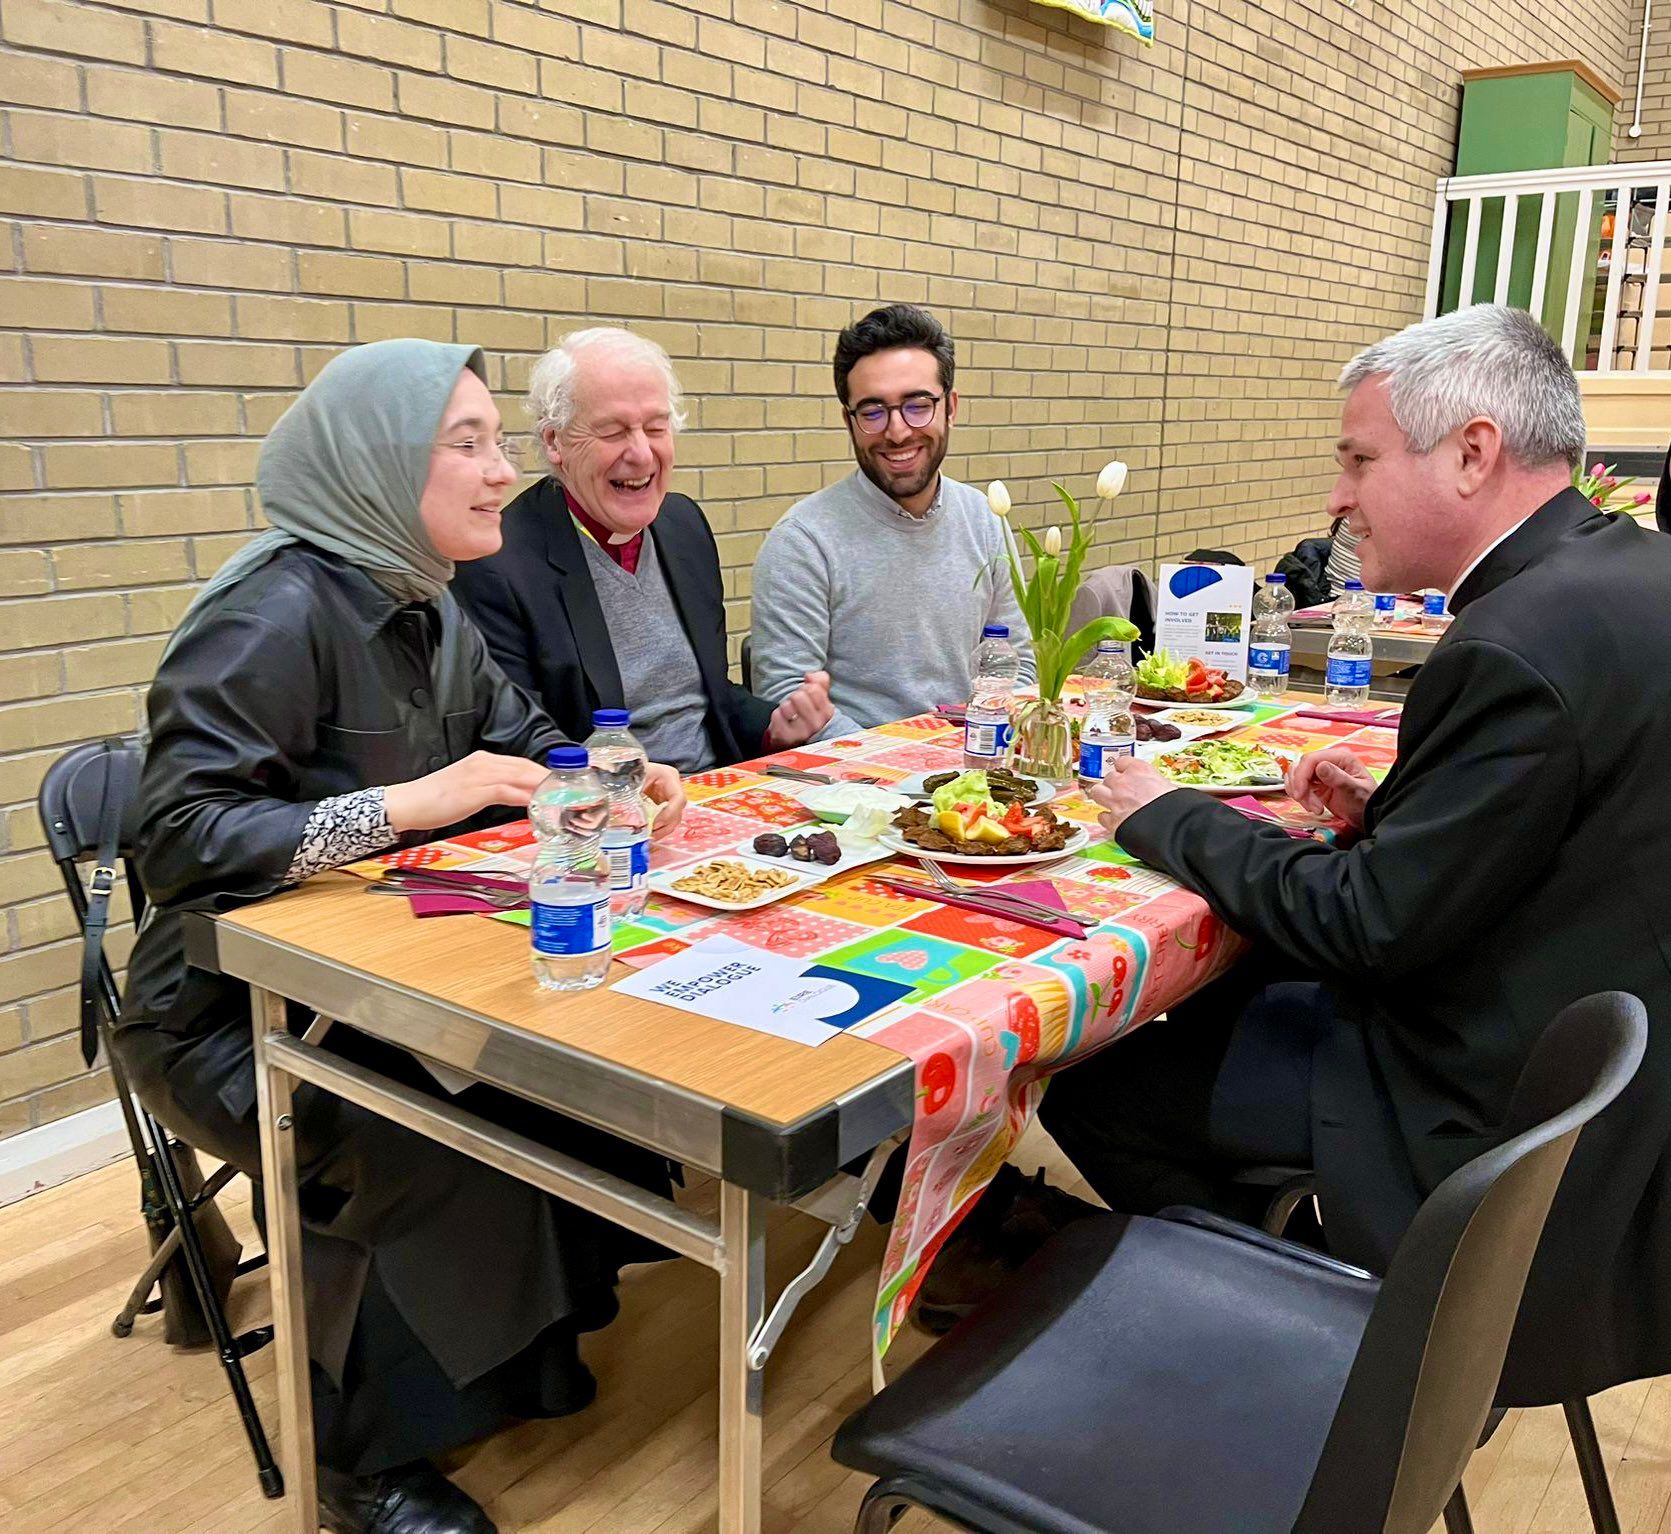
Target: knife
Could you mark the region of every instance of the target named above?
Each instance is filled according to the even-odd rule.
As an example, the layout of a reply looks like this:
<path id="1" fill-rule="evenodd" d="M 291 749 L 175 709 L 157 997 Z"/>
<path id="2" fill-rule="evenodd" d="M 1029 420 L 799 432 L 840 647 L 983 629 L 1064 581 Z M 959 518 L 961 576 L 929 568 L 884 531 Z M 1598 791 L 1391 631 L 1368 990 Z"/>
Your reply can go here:
<path id="1" fill-rule="evenodd" d="M 951 893 L 936 886 L 889 878 L 882 878 L 875 881 L 887 888 L 919 898 L 1012 921 L 1062 936 L 1084 940 L 1089 929 L 1081 921 L 1065 911 L 1054 913 L 1048 918 L 985 895 Z"/>

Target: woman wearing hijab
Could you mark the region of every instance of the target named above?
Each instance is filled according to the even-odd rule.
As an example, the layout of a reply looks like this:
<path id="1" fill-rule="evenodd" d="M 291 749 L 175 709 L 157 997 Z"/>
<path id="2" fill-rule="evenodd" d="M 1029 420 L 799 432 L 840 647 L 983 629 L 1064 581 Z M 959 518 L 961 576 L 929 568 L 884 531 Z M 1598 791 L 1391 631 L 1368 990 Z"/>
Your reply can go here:
<path id="1" fill-rule="evenodd" d="M 508 682 L 446 590 L 454 564 L 499 548 L 499 506 L 517 474 L 505 458 L 479 349 L 403 339 L 359 347 L 332 360 L 271 431 L 256 476 L 270 531 L 252 542 L 203 589 L 170 641 L 149 698 L 150 740 L 140 788 L 139 869 L 155 908 L 132 957 L 118 1046 L 148 1107 L 192 1143 L 260 1177 L 248 987 L 189 966 L 182 943 L 182 912 L 230 909 L 357 858 L 425 840 L 497 806 L 523 808 L 545 770 L 534 762 L 562 736 L 530 698 Z M 322 1519 L 336 1534 L 492 1534 L 487 1514 L 427 1461 L 511 1418 L 562 1415 L 587 1405 L 596 1385 L 577 1353 L 577 1335 L 612 1318 L 619 1265 L 661 1254 L 618 1228 L 329 1094 L 300 1086 L 295 1111 Z M 460 1094 L 462 1106 L 664 1194 L 670 1179 L 662 1159 L 482 1085 Z M 414 1057 L 336 1023 L 324 1047 L 433 1095 L 438 1086 Z M 677 822 L 683 801 L 676 772 L 653 765 L 648 790 L 667 804 L 660 830 Z"/>

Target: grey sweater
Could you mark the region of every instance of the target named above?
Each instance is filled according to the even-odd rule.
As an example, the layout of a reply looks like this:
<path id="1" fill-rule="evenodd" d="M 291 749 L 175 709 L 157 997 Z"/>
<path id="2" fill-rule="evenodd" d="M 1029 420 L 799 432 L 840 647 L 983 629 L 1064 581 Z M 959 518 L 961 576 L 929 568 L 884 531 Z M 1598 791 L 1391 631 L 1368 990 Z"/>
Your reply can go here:
<path id="1" fill-rule="evenodd" d="M 1022 656 L 1022 682 L 1034 680 L 1030 635 L 1015 603 L 1007 570 L 1002 564 L 976 584 L 976 574 L 1004 553 L 1003 527 L 979 491 L 942 475 L 936 503 L 923 518 L 912 517 L 857 471 L 799 502 L 770 531 L 757 558 L 752 589 L 753 691 L 775 705 L 801 684 L 806 671 L 828 670 L 836 713 L 823 739 L 932 710 L 937 703 L 965 703 L 969 695 L 972 659 L 985 623 L 1005 623 Z"/>

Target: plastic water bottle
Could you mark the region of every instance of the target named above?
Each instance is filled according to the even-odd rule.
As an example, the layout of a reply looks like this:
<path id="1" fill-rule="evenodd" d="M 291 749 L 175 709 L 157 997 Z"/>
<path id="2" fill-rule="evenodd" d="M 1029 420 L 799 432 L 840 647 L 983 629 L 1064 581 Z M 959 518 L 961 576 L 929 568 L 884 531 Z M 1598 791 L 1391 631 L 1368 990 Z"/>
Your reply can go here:
<path id="1" fill-rule="evenodd" d="M 1329 705 L 1360 706 L 1368 700 L 1371 675 L 1372 643 L 1369 631 L 1373 621 L 1373 607 L 1361 581 L 1348 580 L 1333 607 L 1333 633 L 1327 648 L 1325 695 Z"/>
<path id="2" fill-rule="evenodd" d="M 1135 726 L 1130 710 L 1136 683 L 1127 645 L 1115 640 L 1101 640 L 1091 661 L 1079 669 L 1085 684 L 1084 695 L 1086 710 L 1080 736 L 1079 778 L 1084 785 L 1100 783 L 1118 755 L 1135 755 Z"/>
<path id="3" fill-rule="evenodd" d="M 627 710 L 597 710 L 593 715 L 594 732 L 585 743 L 590 764 L 610 798 L 610 817 L 601 841 L 610 865 L 612 917 L 616 924 L 635 920 L 643 911 L 648 896 L 649 826 L 642 797 L 647 757 L 642 745 L 629 731 L 630 716 Z"/>
<path id="4" fill-rule="evenodd" d="M 1019 673 L 1019 654 L 1009 640 L 1009 629 L 1003 625 L 986 625 L 974 656 L 971 696 L 966 712 L 964 762 L 965 770 L 1000 768 L 1006 764 L 1011 734 L 1010 704 Z"/>
<path id="5" fill-rule="evenodd" d="M 1373 620 L 1375 626 L 1384 626 L 1393 622 L 1396 615 L 1396 594 L 1389 592 L 1374 594 L 1374 607 Z"/>
<path id="6" fill-rule="evenodd" d="M 1286 575 L 1272 572 L 1254 598 L 1249 653 L 1248 687 L 1258 698 L 1269 699 L 1281 695 L 1288 686 L 1291 661 L 1291 631 L 1288 620 L 1295 607 L 1293 595 L 1287 590 Z"/>
<path id="7" fill-rule="evenodd" d="M 610 873 L 600 840 L 609 818 L 609 797 L 597 775 L 590 769 L 585 748 L 565 745 L 547 753 L 549 771 L 530 799 L 529 813 L 539 844 L 530 873 L 532 965 L 536 980 L 546 990 L 567 991 L 589 989 L 601 983 L 607 974 L 611 952 Z"/>
<path id="8" fill-rule="evenodd" d="M 1421 622 L 1424 633 L 1433 634 L 1442 633 L 1448 625 L 1449 617 L 1446 608 L 1446 594 L 1439 591 L 1426 591 L 1424 595 Z"/>

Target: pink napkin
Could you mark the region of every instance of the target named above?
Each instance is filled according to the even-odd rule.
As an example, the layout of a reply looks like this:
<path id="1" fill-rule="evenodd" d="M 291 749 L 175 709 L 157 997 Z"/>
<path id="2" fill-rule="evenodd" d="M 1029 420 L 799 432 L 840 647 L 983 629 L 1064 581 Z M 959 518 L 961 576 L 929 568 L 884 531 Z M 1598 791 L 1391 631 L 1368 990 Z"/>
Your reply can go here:
<path id="1" fill-rule="evenodd" d="M 1296 709 L 1290 718 L 1313 718 L 1360 725 L 1389 725 L 1397 720 L 1401 711 L 1397 708 L 1386 708 L 1374 710 L 1358 710 L 1338 708 L 1334 709 Z"/>
<path id="2" fill-rule="evenodd" d="M 1031 900 L 1040 904 L 1067 911 L 1066 904 L 1054 884 L 1047 880 L 1035 880 L 1023 882 L 1004 882 L 993 884 L 991 888 L 1002 890 L 1022 898 Z"/>
<path id="3" fill-rule="evenodd" d="M 446 893 L 431 893 L 409 894 L 407 898 L 414 916 L 421 918 L 459 914 L 499 914 L 507 908 L 502 904 L 486 901 L 462 892 L 458 894 Z"/>

